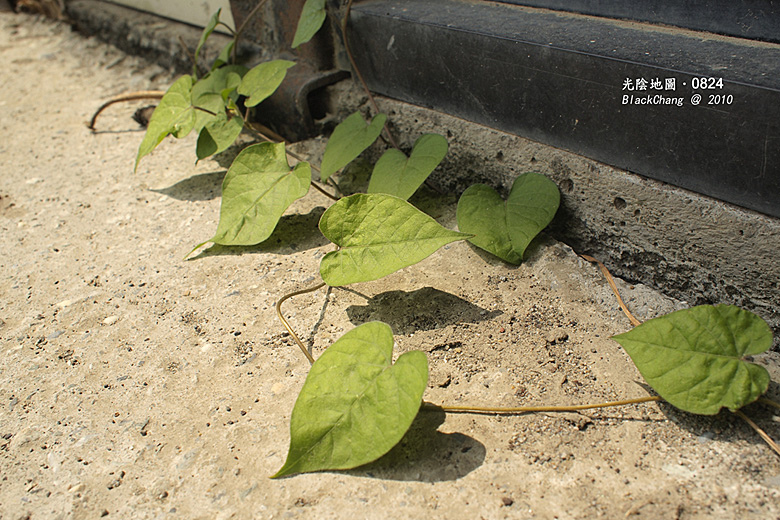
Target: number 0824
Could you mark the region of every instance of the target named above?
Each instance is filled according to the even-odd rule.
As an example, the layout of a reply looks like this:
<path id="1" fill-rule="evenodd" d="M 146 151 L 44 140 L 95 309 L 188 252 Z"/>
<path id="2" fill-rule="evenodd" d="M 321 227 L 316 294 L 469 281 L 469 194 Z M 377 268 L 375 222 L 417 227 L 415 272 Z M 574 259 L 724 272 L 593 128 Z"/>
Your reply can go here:
<path id="1" fill-rule="evenodd" d="M 691 79 L 691 87 L 694 89 L 706 90 L 723 89 L 723 78 L 705 77 L 695 77 Z"/>

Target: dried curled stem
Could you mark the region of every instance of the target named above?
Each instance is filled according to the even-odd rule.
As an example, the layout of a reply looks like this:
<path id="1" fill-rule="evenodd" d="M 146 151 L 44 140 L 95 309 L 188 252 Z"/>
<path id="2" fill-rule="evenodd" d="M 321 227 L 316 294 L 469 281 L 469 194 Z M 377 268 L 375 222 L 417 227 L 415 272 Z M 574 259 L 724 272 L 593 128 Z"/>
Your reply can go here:
<path id="1" fill-rule="evenodd" d="M 780 448 L 776 442 L 762 429 L 753 421 L 740 410 L 737 410 L 732 412 L 738 416 L 746 422 L 749 426 L 755 430 L 758 434 L 769 446 L 773 450 L 780 456 Z"/>
<path id="2" fill-rule="evenodd" d="M 588 262 L 597 263 L 600 268 L 617 299 L 619 306 L 630 321 L 633 326 L 639 326 L 642 322 L 635 317 L 631 313 L 621 297 L 615 282 L 609 271 L 603 263 L 592 257 L 584 254 L 580 256 Z"/>
<path id="3" fill-rule="evenodd" d="M 139 91 L 122 94 L 112 97 L 97 109 L 87 126 L 90 130 L 95 131 L 95 127 L 96 121 L 100 113 L 109 106 L 116 103 L 144 99 L 160 99 L 165 95 L 165 91 L 153 90 L 146 91 Z"/>

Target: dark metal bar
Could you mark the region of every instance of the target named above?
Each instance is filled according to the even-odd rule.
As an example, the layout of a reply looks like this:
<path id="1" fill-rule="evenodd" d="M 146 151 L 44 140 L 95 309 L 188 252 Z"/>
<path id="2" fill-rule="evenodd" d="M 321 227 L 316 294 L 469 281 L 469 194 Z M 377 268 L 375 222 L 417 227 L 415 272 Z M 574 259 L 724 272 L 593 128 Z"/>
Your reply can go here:
<path id="1" fill-rule="evenodd" d="M 449 0 L 370 0 L 354 5 L 349 34 L 356 59 L 371 89 L 384 95 L 434 109 L 587 156 L 623 169 L 775 216 L 780 214 L 780 45 L 704 35 L 681 30 L 484 2 Z"/>

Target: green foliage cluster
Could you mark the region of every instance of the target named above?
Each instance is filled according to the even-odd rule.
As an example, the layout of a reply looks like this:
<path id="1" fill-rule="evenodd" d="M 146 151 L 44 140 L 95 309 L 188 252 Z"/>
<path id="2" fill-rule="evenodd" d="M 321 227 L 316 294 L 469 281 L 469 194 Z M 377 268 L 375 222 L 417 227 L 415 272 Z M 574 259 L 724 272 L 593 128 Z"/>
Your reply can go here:
<path id="1" fill-rule="evenodd" d="M 560 194 L 556 185 L 545 176 L 530 172 L 517 177 L 506 201 L 488 185 L 472 185 L 462 195 L 457 206 L 458 231 L 447 229 L 407 201 L 447 155 L 448 143 L 443 136 L 428 133 L 418 138 L 409 156 L 391 147 L 376 163 L 366 192 L 342 198 L 325 211 L 319 223 L 320 232 L 337 247 L 321 259 L 320 274 L 326 285 L 339 286 L 377 279 L 421 261 L 449 242 L 465 240 L 511 264 L 520 264 L 532 240 L 551 222 L 559 206 Z M 275 477 L 316 470 L 352 468 L 376 460 L 401 440 L 420 408 L 428 374 L 426 356 L 420 352 L 408 352 L 392 363 L 393 337 L 389 325 L 371 321 L 348 332 L 314 362 L 296 402 L 291 418 L 291 442 L 287 460 Z M 683 410 L 699 414 L 715 414 L 723 407 L 735 410 L 755 400 L 768 389 L 769 377 L 765 369 L 743 359 L 771 347 L 771 333 L 764 320 L 735 306 L 700 306 L 656 318 L 614 338 L 625 348 L 647 381 L 663 399 Z M 155 110 L 137 155 L 136 164 L 170 134 L 179 139 L 194 130 L 199 133 L 196 152 L 198 159 L 226 150 L 246 125 L 238 106 L 254 107 L 275 92 L 294 62 L 276 59 L 250 69 L 228 63 L 233 41 L 220 54 L 210 71 L 199 80 L 196 70 L 178 79 L 169 89 Z M 305 196 L 313 182 L 311 165 L 303 160 L 291 167 L 284 143 L 261 143 L 248 146 L 235 159 L 224 178 L 219 223 L 212 238 L 194 247 L 193 252 L 209 242 L 226 246 L 259 244 L 269 237 L 283 214 L 295 200 Z M 368 120 L 355 112 L 336 127 L 328 141 L 320 171 L 320 182 L 324 183 L 378 140 L 387 118 L 381 113 Z M 307 0 L 293 44 L 294 48 L 306 42 L 315 34 L 326 18 L 325 0 Z M 218 11 L 207 26 L 195 52 L 196 57 L 219 21 Z"/>

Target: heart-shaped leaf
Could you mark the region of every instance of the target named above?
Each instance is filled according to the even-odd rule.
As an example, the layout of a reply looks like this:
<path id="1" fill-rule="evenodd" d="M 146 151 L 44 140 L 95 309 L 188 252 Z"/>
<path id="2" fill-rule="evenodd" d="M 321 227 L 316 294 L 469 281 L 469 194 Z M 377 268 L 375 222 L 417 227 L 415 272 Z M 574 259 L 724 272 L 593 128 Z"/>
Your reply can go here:
<path id="1" fill-rule="evenodd" d="M 387 150 L 377 162 L 372 174 L 367 193 L 386 193 L 407 200 L 420 186 L 440 163 L 446 155 L 448 148 L 447 140 L 443 136 L 436 134 L 425 134 L 417 140 L 409 158 L 402 152 L 393 148 Z"/>
<path id="2" fill-rule="evenodd" d="M 326 17 L 325 0 L 307 0 L 304 5 L 301 14 L 293 40 L 292 48 L 296 48 L 300 45 L 309 41 L 320 29 Z"/>
<path id="3" fill-rule="evenodd" d="M 386 120 L 386 114 L 377 114 L 368 125 L 358 111 L 349 116 L 335 128 L 326 146 L 322 162 L 320 175 L 323 182 L 331 175 L 355 159 L 377 139 L 381 132 Z"/>
<path id="4" fill-rule="evenodd" d="M 338 469 L 349 469 L 374 461 L 386 453 L 401 440 L 419 411 L 428 376 L 427 358 L 421 351 L 411 351 L 402 355 L 392 365 L 393 337 L 391 328 L 383 322 L 369 322 L 352 329 L 329 347 L 312 366 L 293 409 L 290 428 L 291 440 L 286 462 L 273 478 L 297 473 Z"/>
<path id="5" fill-rule="evenodd" d="M 191 95 L 193 84 L 192 76 L 184 75 L 176 80 L 169 88 L 152 114 L 143 140 L 139 147 L 135 163 L 135 171 L 142 157 L 152 152 L 168 134 L 172 134 L 178 138 L 186 136 L 194 126 L 194 115 L 192 110 Z"/>
<path id="6" fill-rule="evenodd" d="M 206 124 L 199 134 L 196 149 L 196 154 L 199 160 L 214 154 L 222 152 L 232 144 L 241 132 L 243 125 L 243 120 L 240 116 L 235 116 L 228 119 L 227 115 L 223 113 L 220 117 Z"/>
<path id="7" fill-rule="evenodd" d="M 319 225 L 323 235 L 341 248 L 337 251 L 326 254 L 321 261 L 320 272 L 322 278 L 328 285 L 337 286 L 378 279 L 402 268 L 417 263 L 448 243 L 467 238 L 471 235 L 449 230 L 443 227 L 432 218 L 405 201 L 394 196 L 382 194 L 357 194 L 343 198 L 327 209 L 321 218 Z"/>
<path id="8" fill-rule="evenodd" d="M 284 60 L 275 60 L 262 63 L 253 68 L 246 73 L 238 87 L 238 94 L 249 97 L 245 102 L 246 107 L 251 107 L 255 106 L 273 94 L 285 78 L 287 70 L 291 67 L 295 65 L 295 62 Z"/>
<path id="9" fill-rule="evenodd" d="M 704 305 L 671 313 L 648 321 L 625 333 L 612 337 L 626 350 L 649 385 L 665 400 L 679 409 L 697 414 L 712 415 L 718 413 L 723 406 L 735 410 L 754 401 L 767 390 L 770 378 L 765 368 L 743 360 L 744 356 L 759 354 L 772 346 L 772 333 L 766 322 L 751 312 L 729 305 Z"/>
<path id="10" fill-rule="evenodd" d="M 518 177 L 514 182 L 506 204 L 491 187 L 481 184 L 472 185 L 463 194 L 458 202 L 457 215 L 458 226 L 461 231 L 475 235 L 470 242 L 510 263 L 517 264 L 522 262 L 524 253 L 531 241 L 550 223 L 558 208 L 560 200 L 560 194 L 556 184 L 544 176 L 536 173 L 527 173 Z"/>
<path id="11" fill-rule="evenodd" d="M 225 177 L 222 187 L 222 198 L 219 224 L 214 237 L 196 246 L 189 254 L 209 242 L 224 245 L 255 245 L 267 239 L 272 233 L 285 210 L 296 200 L 304 196 L 308 191 L 311 181 L 311 166 L 305 162 L 298 163 L 294 168 L 290 168 L 283 143 L 260 143 L 246 148 L 234 160 Z"/>

